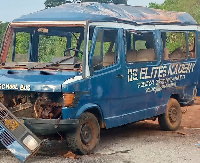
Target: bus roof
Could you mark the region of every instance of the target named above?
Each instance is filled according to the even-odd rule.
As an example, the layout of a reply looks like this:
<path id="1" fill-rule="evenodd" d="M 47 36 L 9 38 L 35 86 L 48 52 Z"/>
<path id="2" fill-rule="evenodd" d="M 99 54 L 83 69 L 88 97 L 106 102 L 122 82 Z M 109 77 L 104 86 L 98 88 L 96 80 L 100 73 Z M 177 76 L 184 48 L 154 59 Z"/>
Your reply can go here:
<path id="1" fill-rule="evenodd" d="M 102 22 L 119 22 L 131 24 L 131 23 L 136 24 L 174 24 L 189 25 L 193 25 L 197 24 L 193 17 L 190 14 L 182 12 L 167 11 L 142 7 L 133 6 L 125 5 L 118 5 L 110 3 L 109 4 L 103 3 L 102 4 L 94 2 L 86 2 L 82 3 L 69 3 L 56 7 L 43 10 L 27 15 L 25 15 L 19 18 L 14 20 L 13 22 L 26 22 L 59 21 L 79 21 Z"/>

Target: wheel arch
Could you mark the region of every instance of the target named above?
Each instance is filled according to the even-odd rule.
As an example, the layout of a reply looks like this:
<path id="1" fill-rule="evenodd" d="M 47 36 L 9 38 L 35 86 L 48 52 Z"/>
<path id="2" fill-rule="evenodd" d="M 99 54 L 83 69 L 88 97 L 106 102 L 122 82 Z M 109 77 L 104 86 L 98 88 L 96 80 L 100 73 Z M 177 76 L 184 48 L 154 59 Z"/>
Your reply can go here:
<path id="1" fill-rule="evenodd" d="M 99 105 L 90 103 L 91 104 L 86 104 L 81 107 L 77 112 L 76 114 L 76 118 L 79 118 L 81 114 L 85 112 L 89 112 L 93 114 L 97 119 L 101 128 L 105 128 L 106 126 L 103 115 L 102 111 Z"/>
<path id="2" fill-rule="evenodd" d="M 174 98 L 175 99 L 180 103 L 180 95 L 178 93 L 175 93 L 171 94 L 170 98 Z"/>

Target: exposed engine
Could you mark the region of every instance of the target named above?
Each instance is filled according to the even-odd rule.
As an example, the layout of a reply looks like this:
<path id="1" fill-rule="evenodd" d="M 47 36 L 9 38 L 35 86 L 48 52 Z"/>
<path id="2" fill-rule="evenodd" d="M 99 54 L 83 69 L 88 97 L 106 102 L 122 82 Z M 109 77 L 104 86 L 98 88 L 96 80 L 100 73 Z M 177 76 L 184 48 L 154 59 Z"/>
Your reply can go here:
<path id="1" fill-rule="evenodd" d="M 36 118 L 49 119 L 53 119 L 58 118 L 62 116 L 61 111 L 63 104 L 62 94 L 60 93 L 43 93 L 27 92 L 7 91 L 1 91 L 0 94 L 0 100 L 12 113 L 18 117 Z"/>

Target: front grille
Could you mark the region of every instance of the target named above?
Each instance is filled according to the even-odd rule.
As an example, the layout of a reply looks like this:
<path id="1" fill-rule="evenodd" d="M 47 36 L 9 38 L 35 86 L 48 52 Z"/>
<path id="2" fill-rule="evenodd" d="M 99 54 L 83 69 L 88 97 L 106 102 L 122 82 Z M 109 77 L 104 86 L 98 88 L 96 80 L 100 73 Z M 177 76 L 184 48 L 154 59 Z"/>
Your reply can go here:
<path id="1" fill-rule="evenodd" d="M 15 140 L 8 132 L 4 130 L 0 135 L 0 140 L 2 141 L 4 145 L 8 146 L 12 144 Z"/>
<path id="2" fill-rule="evenodd" d="M 27 127 L 23 125 L 23 123 L 14 116 L 0 101 L 0 140 L 4 146 L 8 149 L 22 162 L 23 162 L 33 153 L 40 147 L 41 143 L 41 142 Z M 37 141 L 38 145 L 34 150 L 30 150 L 23 142 L 24 139 L 26 135 L 30 135 Z M 19 152 L 14 152 L 17 150 Z"/>

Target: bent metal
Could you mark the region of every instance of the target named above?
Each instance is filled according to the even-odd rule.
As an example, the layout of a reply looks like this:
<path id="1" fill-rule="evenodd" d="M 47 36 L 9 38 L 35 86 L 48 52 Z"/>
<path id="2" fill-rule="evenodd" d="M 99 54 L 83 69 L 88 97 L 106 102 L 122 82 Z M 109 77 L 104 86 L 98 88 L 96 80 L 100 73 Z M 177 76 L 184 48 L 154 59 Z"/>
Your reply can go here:
<path id="1" fill-rule="evenodd" d="M 26 15 L 12 21 L 8 26 L 2 45 L 0 53 L 0 140 L 4 146 L 10 150 L 20 161 L 24 161 L 40 148 L 41 142 L 34 134 L 45 137 L 57 134 L 60 138 L 60 133 L 64 135 L 69 148 L 77 154 L 88 154 L 93 153 L 100 139 L 100 132 L 103 127 L 107 129 L 151 118 L 157 119 L 162 129 L 173 131 L 178 129 L 181 123 L 181 110 L 180 105 L 188 105 L 194 103 L 194 96 L 198 95 L 200 73 L 199 69 L 200 63 L 200 28 L 192 16 L 186 13 L 165 11 L 141 7 L 123 5 L 92 3 L 69 3 L 53 8 Z M 23 46 L 23 54 L 18 49 L 18 45 Z M 23 135 L 22 128 L 30 134 Z M 16 152 L 19 145 L 22 152 Z M 23 119 L 24 125 L 20 124 Z M 27 45 L 20 45 L 23 42 Z M 24 37 L 24 41 L 20 41 Z"/>

